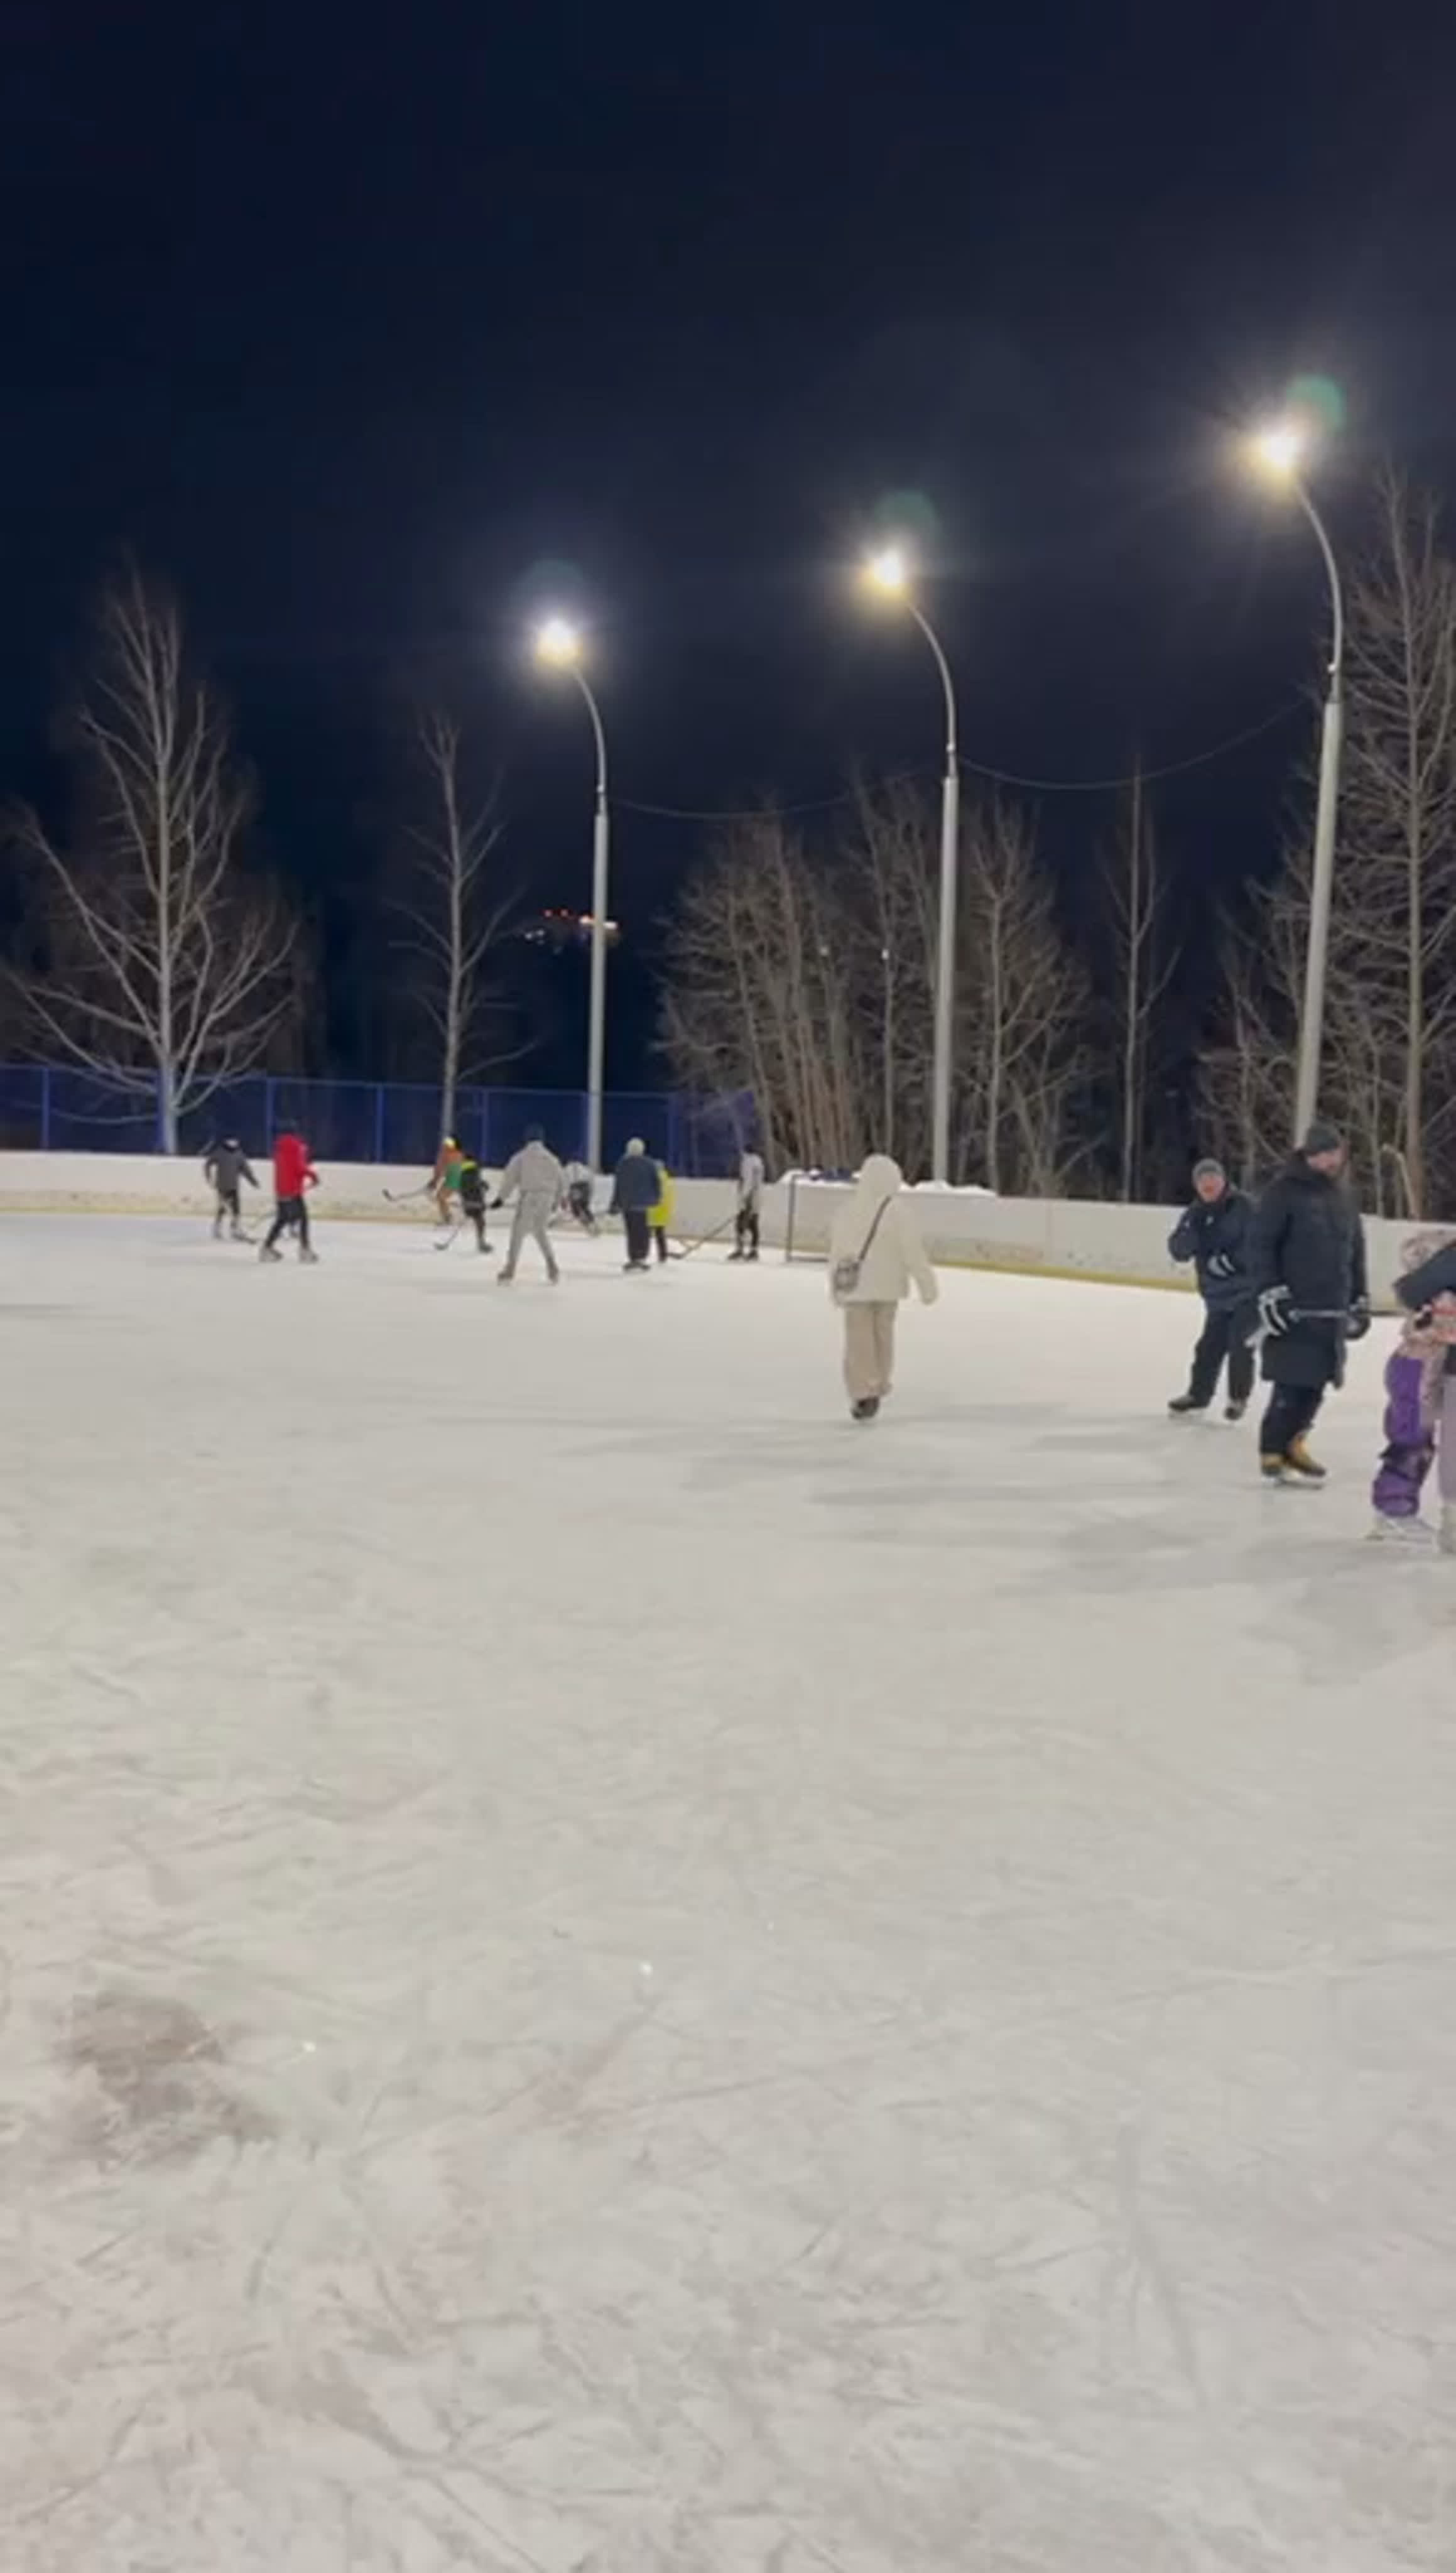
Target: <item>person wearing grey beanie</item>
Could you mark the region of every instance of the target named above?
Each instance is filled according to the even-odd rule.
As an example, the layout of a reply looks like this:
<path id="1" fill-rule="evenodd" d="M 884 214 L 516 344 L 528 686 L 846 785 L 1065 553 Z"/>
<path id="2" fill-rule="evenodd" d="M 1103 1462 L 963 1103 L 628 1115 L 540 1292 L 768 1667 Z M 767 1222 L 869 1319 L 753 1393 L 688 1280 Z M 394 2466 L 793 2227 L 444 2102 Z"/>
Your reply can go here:
<path id="1" fill-rule="evenodd" d="M 1193 1169 L 1194 1200 L 1168 1238 L 1168 1257 L 1177 1265 L 1192 1263 L 1204 1310 L 1203 1327 L 1193 1350 L 1188 1389 L 1168 1403 L 1169 1413 L 1179 1416 L 1201 1413 L 1209 1407 L 1226 1363 L 1227 1393 L 1224 1415 L 1231 1423 L 1242 1419 L 1254 1384 L 1254 1363 L 1249 1343 L 1254 1324 L 1245 1267 L 1251 1208 L 1244 1194 L 1231 1186 L 1221 1163 L 1205 1157 Z"/>

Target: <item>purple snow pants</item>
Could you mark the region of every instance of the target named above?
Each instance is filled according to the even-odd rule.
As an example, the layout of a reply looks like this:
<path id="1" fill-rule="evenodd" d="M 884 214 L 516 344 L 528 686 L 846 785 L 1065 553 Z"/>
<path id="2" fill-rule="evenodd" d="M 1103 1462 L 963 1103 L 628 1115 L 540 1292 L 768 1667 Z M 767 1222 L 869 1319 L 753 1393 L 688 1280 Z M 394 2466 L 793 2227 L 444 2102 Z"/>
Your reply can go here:
<path id="1" fill-rule="evenodd" d="M 1395 1352 L 1386 1363 L 1384 1379 L 1387 1399 L 1383 1423 L 1386 1443 L 1371 1491 L 1376 1512 L 1390 1518 L 1410 1518 L 1418 1513 L 1423 1487 L 1437 1451 L 1439 1420 L 1440 1488 L 1443 1501 L 1456 1503 L 1456 1377 L 1445 1375 L 1436 1380 L 1434 1410 L 1431 1405 L 1426 1367 L 1420 1358 Z"/>

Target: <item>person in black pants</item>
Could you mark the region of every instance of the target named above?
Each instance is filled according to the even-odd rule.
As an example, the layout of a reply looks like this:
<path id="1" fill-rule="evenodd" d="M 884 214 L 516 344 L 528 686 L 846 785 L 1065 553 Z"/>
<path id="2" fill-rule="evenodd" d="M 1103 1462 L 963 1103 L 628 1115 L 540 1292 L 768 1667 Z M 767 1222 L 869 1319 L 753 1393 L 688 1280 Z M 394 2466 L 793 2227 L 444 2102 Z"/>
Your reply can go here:
<path id="1" fill-rule="evenodd" d="M 642 1139 L 632 1139 L 615 1170 L 611 1212 L 621 1215 L 626 1237 L 628 1272 L 645 1272 L 650 1256 L 650 1213 L 662 1194 L 660 1167 L 648 1156 Z"/>
<path id="2" fill-rule="evenodd" d="M 1262 1372 L 1271 1389 L 1259 1439 L 1261 1473 L 1268 1482 L 1323 1481 L 1326 1471 L 1309 1453 L 1307 1437 L 1327 1389 L 1344 1381 L 1346 1344 L 1370 1328 L 1365 1242 L 1360 1214 L 1346 1177 L 1346 1147 L 1337 1128 L 1317 1119 L 1299 1149 L 1259 1202 L 1250 1239 L 1249 1274 L 1263 1335 Z"/>
<path id="3" fill-rule="evenodd" d="M 1255 1324 L 1245 1268 L 1251 1213 L 1249 1201 L 1231 1185 L 1218 1161 L 1204 1158 L 1193 1169 L 1195 1200 L 1180 1219 L 1168 1241 L 1168 1257 L 1176 1264 L 1192 1263 L 1205 1310 L 1203 1327 L 1193 1351 L 1188 1389 L 1167 1405 L 1175 1416 L 1202 1412 L 1210 1405 L 1225 1363 L 1227 1368 L 1226 1420 L 1241 1420 L 1254 1385 L 1254 1361 L 1250 1342 Z"/>

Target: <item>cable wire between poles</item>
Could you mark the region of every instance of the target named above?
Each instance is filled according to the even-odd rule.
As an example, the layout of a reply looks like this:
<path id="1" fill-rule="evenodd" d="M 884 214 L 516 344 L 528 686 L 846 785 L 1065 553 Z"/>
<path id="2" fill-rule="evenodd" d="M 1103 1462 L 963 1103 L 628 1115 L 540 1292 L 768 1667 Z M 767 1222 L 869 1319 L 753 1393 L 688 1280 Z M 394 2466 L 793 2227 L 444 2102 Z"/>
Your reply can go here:
<path id="1" fill-rule="evenodd" d="M 1228 755 L 1262 737 L 1307 708 L 1307 699 L 1302 695 L 1291 699 L 1266 717 L 1190 756 L 1150 768 L 1094 778 L 1044 778 L 1008 771 L 960 753 L 957 766 L 965 773 L 1030 793 L 1111 793 L 1131 785 L 1138 777 L 1144 785 L 1186 774 Z M 750 808 L 681 808 L 616 795 L 612 798 L 615 808 L 649 818 L 689 823 L 733 824 L 792 818 L 835 810 L 858 802 L 864 789 L 854 786 L 830 796 L 784 805 L 769 800 Z M 919 782 L 940 774 L 926 766 L 893 773 L 875 782 L 880 789 Z"/>

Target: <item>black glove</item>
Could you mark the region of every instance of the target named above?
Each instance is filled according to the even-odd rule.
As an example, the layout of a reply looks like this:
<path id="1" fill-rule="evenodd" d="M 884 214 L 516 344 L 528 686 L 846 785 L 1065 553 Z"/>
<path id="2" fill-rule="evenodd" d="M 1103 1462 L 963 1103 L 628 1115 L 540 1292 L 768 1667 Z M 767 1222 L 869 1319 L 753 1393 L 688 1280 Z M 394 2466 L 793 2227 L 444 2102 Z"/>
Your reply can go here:
<path id="1" fill-rule="evenodd" d="M 1371 1328 L 1372 1315 L 1369 1296 L 1360 1296 L 1353 1302 L 1346 1317 L 1345 1332 L 1347 1340 L 1355 1341 L 1363 1338 Z"/>
<path id="2" fill-rule="evenodd" d="M 1291 1326 L 1290 1299 L 1288 1286 L 1280 1284 L 1265 1288 L 1257 1299 L 1257 1310 L 1260 1329 L 1272 1336 L 1283 1336 Z"/>
<path id="3" fill-rule="evenodd" d="M 491 1211 L 498 1211 L 502 1209 L 504 1204 L 503 1199 L 498 1196 L 489 1202 L 489 1207 Z"/>

